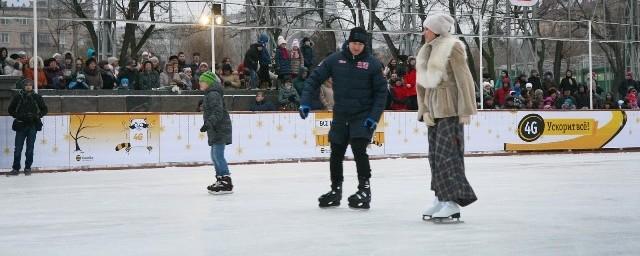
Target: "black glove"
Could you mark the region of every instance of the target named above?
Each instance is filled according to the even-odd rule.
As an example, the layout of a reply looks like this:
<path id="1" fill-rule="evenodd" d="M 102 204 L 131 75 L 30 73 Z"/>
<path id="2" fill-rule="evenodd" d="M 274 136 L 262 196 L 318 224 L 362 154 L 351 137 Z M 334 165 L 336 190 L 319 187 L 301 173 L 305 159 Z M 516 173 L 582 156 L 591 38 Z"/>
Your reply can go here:
<path id="1" fill-rule="evenodd" d="M 200 129 L 200 132 L 206 132 L 208 130 L 208 126 L 205 122 L 205 125 L 204 123 Z"/>
<path id="2" fill-rule="evenodd" d="M 296 95 L 292 95 L 288 97 L 288 100 L 291 102 L 295 102 L 296 101 L 295 96 Z"/>

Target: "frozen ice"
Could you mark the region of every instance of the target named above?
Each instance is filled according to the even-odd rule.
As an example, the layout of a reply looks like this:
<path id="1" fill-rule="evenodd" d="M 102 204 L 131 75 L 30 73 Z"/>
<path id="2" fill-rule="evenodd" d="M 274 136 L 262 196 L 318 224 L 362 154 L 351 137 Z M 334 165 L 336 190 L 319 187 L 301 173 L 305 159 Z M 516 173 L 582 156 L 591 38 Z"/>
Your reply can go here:
<path id="1" fill-rule="evenodd" d="M 172 168 L 38 174 L 0 179 L 0 256 L 49 255 L 388 255 L 639 255 L 640 245 L 640 153 L 600 153 L 596 154 L 525 155 L 471 157 L 466 159 L 467 175 L 479 198 L 477 202 L 462 209 L 462 224 L 438 225 L 422 221 L 420 212 L 433 201 L 427 159 L 389 159 L 372 161 L 372 210 L 354 211 L 346 208 L 346 197 L 355 191 L 356 176 L 353 162 L 346 162 L 343 205 L 336 209 L 318 209 L 317 197 L 329 189 L 328 162 L 255 165 L 231 165 L 236 193 L 224 196 L 209 195 L 204 188 L 213 181 L 213 170 L 209 166 Z"/>

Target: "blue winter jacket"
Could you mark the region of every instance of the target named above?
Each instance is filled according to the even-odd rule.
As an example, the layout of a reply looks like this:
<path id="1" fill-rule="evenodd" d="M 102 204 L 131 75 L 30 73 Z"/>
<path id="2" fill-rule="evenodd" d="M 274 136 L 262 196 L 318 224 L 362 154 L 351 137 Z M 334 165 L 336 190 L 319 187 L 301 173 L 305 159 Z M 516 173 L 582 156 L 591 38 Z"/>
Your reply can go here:
<path id="1" fill-rule="evenodd" d="M 340 52 L 336 52 L 323 60 L 313 71 L 311 75 L 305 82 L 301 101 L 301 105 L 310 105 L 314 92 L 318 90 L 323 82 L 330 77 L 333 79 L 334 100 L 335 104 L 333 110 L 333 120 L 329 135 L 329 139 L 332 143 L 343 144 L 349 143 L 349 139 L 360 138 L 371 139 L 373 132 L 364 126 L 364 120 L 371 118 L 378 121 L 383 113 L 387 95 L 387 82 L 382 73 L 382 64 L 370 54 L 368 45 L 360 55 L 353 56 L 345 44 Z"/>
<path id="2" fill-rule="evenodd" d="M 263 51 L 261 52 L 260 59 L 260 64 L 264 67 L 268 67 L 268 64 L 272 63 L 271 62 L 271 58 L 268 48 L 269 38 L 267 34 L 263 32 L 263 33 L 260 34 L 258 41 L 258 43 L 262 45 L 263 47 Z"/>
<path id="3" fill-rule="evenodd" d="M 291 66 L 291 58 L 288 49 L 279 47 L 276 50 L 275 56 L 275 60 L 277 69 L 277 74 L 280 75 L 289 75 L 292 73 Z M 286 53 L 287 57 L 283 52 L 283 48 Z"/>

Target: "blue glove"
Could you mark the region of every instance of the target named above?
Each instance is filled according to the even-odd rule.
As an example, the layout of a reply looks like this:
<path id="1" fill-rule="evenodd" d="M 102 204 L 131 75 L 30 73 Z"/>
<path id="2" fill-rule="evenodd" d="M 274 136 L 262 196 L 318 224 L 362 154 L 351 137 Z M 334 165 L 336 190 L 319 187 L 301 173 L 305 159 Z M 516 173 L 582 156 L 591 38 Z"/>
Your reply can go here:
<path id="1" fill-rule="evenodd" d="M 378 124 L 375 120 L 371 118 L 367 118 L 362 125 L 372 131 L 375 131 L 376 127 L 377 129 L 377 124 Z"/>
<path id="2" fill-rule="evenodd" d="M 310 111 L 310 107 L 306 105 L 301 105 L 299 108 L 299 112 L 300 116 L 302 119 L 306 119 L 308 116 Z"/>

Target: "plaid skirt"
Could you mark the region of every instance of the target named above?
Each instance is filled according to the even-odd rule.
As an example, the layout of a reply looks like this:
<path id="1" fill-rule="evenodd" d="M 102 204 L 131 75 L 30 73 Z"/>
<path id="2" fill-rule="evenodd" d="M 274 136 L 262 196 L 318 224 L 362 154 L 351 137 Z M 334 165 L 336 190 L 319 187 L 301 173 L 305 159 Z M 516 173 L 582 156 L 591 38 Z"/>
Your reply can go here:
<path id="1" fill-rule="evenodd" d="M 463 125 L 459 123 L 459 117 L 448 117 L 435 120 L 435 126 L 428 126 L 428 137 L 429 149 L 428 156 L 431 172 L 431 190 L 435 191 L 435 196 L 441 201 L 453 201 L 462 206 L 466 206 L 477 200 L 477 198 L 465 175 L 464 156 L 464 134 Z"/>

